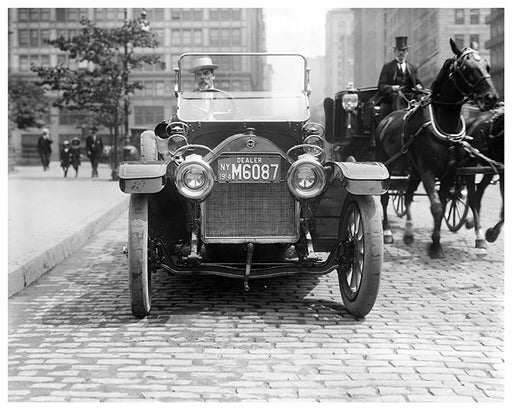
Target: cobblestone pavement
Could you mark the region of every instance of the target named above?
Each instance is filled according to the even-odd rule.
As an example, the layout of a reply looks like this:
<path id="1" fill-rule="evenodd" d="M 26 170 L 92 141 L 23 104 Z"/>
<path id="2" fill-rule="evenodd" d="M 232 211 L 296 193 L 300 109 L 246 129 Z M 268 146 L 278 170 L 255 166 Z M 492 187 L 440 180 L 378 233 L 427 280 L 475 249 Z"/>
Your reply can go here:
<path id="1" fill-rule="evenodd" d="M 487 257 L 477 257 L 473 249 L 474 233 L 464 228 L 455 235 L 442 228 L 447 259 L 433 262 L 425 255 L 432 224 L 426 198 L 417 198 L 413 209 L 416 219 L 416 243 L 408 248 L 400 239 L 403 220 L 391 215 L 397 241 L 386 248 L 381 287 L 375 307 L 365 320 L 355 320 L 343 309 L 335 273 L 319 277 L 301 276 L 252 281 L 250 292 L 244 293 L 241 281 L 215 277 L 173 277 L 161 270 L 153 276 L 154 301 L 151 315 L 143 320 L 134 319 L 130 314 L 127 286 L 127 261 L 121 250 L 126 241 L 127 217 L 125 213 L 84 247 L 34 284 L 9 300 L 9 401 L 126 401 L 131 400 L 184 401 L 315 401 L 414 402 L 491 401 L 504 403 L 504 235 L 494 244 L 489 244 Z M 487 228 L 496 221 L 500 199 L 495 186 L 484 197 L 484 209 L 494 209 L 483 218 Z"/>

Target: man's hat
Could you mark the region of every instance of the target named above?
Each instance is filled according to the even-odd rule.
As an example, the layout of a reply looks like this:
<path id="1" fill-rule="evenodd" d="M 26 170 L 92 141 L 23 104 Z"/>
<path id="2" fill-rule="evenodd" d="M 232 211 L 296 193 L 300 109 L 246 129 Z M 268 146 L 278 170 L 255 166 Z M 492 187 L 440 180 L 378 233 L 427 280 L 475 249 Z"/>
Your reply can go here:
<path id="1" fill-rule="evenodd" d="M 98 131 L 98 128 L 96 126 L 92 126 L 91 125 L 90 130 L 94 132 L 97 131 Z"/>
<path id="2" fill-rule="evenodd" d="M 208 69 L 214 70 L 219 67 L 215 63 L 214 65 L 211 58 L 209 57 L 200 57 L 193 60 L 192 63 L 191 67 L 188 71 L 188 72 L 193 73 L 199 70 Z"/>
<path id="3" fill-rule="evenodd" d="M 399 36 L 395 38 L 395 44 L 394 48 L 399 50 L 403 50 L 408 49 L 407 41 L 408 37 L 406 36 Z"/>
<path id="4" fill-rule="evenodd" d="M 64 140 L 63 143 L 63 145 L 69 145 L 69 141 L 68 140 Z"/>

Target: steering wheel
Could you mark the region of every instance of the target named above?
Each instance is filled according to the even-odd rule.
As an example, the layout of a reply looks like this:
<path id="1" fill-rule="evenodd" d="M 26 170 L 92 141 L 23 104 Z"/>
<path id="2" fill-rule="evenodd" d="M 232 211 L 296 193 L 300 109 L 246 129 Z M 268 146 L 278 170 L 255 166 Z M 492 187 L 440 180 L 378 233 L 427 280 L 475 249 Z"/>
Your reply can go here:
<path id="1" fill-rule="evenodd" d="M 193 106 L 205 114 L 205 119 L 209 119 L 209 117 L 215 119 L 217 116 L 217 119 L 235 119 L 239 113 L 239 109 L 237 104 L 233 96 L 229 93 L 225 91 L 215 88 L 210 88 L 212 89 L 200 90 L 200 92 L 206 92 L 217 93 L 221 94 L 225 98 L 216 100 L 218 101 L 223 101 L 227 102 L 228 106 L 226 111 L 214 111 L 211 106 L 209 110 L 196 105 Z M 217 99 L 212 98 L 211 103 Z"/>

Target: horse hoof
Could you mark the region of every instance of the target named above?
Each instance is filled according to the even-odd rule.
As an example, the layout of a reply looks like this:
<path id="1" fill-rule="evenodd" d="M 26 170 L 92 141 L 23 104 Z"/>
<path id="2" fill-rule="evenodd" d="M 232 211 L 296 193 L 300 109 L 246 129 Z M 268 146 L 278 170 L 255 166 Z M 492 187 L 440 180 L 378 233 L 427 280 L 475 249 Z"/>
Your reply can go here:
<path id="1" fill-rule="evenodd" d="M 394 243 L 394 239 L 392 235 L 385 235 L 383 236 L 384 244 L 392 244 Z"/>
<path id="2" fill-rule="evenodd" d="M 434 259 L 441 259 L 445 258 L 445 255 L 443 250 L 440 246 L 430 245 L 428 253 L 431 258 Z"/>
<path id="3" fill-rule="evenodd" d="M 414 235 L 405 235 L 404 234 L 403 241 L 406 245 L 410 245 L 414 243 Z"/>
<path id="4" fill-rule="evenodd" d="M 473 218 L 468 218 L 465 223 L 465 227 L 468 229 L 473 229 L 475 225 L 474 220 Z"/>
<path id="5" fill-rule="evenodd" d="M 495 242 L 497 238 L 499 235 L 499 231 L 489 228 L 486 232 L 485 237 L 487 242 L 491 243 Z"/>
<path id="6" fill-rule="evenodd" d="M 475 251 L 476 256 L 481 257 L 483 257 L 487 255 L 487 248 L 476 248 Z"/>
<path id="7" fill-rule="evenodd" d="M 480 249 L 487 249 L 486 242 L 485 240 L 481 239 L 476 239 L 475 242 L 475 248 Z"/>

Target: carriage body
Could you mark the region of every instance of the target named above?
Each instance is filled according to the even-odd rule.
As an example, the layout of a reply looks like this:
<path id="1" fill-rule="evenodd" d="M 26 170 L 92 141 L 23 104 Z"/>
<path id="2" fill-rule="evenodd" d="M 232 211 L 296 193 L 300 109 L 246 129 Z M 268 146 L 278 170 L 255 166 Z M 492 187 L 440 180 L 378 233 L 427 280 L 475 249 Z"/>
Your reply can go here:
<path id="1" fill-rule="evenodd" d="M 344 307 L 355 316 L 364 316 L 370 311 L 376 299 L 382 265 L 382 232 L 379 209 L 373 196 L 386 192 L 389 176 L 385 166 L 377 163 L 350 163 L 327 161 L 324 149 L 323 126 L 309 122 L 309 73 L 305 58 L 298 54 L 234 53 L 209 53 L 210 58 L 223 64 L 214 74 L 221 90 L 204 97 L 201 92 L 190 92 L 192 78 L 187 69 L 199 53 L 188 53 L 181 56 L 176 71 L 176 115 L 141 134 L 140 161 L 121 163 L 119 173 L 121 190 L 130 195 L 128 247 L 128 267 L 132 313 L 138 317 L 146 316 L 151 308 L 151 274 L 162 268 L 173 274 L 216 275 L 243 280 L 244 288 L 249 291 L 249 280 L 302 273 L 325 274 L 337 269 Z"/>
<path id="2" fill-rule="evenodd" d="M 326 139 L 331 145 L 331 157 L 337 160 L 344 161 L 351 157 L 358 161 L 375 161 L 375 133 L 379 111 L 379 107 L 375 105 L 374 97 L 377 91 L 377 87 L 368 87 L 356 88 L 350 82 L 346 89 L 337 92 L 333 98 L 328 97 L 324 101 L 324 107 L 326 123 Z"/>

